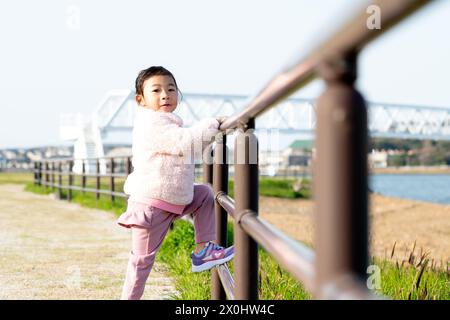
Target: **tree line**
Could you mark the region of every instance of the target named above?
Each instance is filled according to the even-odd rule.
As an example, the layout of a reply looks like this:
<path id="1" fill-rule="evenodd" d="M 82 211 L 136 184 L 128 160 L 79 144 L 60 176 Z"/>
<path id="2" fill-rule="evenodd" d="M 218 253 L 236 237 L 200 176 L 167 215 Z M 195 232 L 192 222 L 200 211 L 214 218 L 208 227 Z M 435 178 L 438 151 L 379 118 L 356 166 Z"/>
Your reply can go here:
<path id="1" fill-rule="evenodd" d="M 380 138 L 372 138 L 369 143 L 370 150 L 376 149 L 377 150 L 397 150 L 397 153 L 388 156 L 388 166 L 403 166 L 408 165 L 413 166 L 422 165 L 426 166 L 435 165 L 450 165 L 450 141 L 422 140 L 402 139 Z"/>

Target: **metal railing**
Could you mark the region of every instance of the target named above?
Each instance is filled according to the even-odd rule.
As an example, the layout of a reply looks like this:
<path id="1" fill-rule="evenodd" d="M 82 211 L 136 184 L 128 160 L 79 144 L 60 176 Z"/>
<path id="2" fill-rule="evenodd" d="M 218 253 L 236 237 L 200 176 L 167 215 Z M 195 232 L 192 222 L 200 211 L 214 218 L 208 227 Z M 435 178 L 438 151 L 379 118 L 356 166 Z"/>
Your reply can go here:
<path id="1" fill-rule="evenodd" d="M 63 190 L 67 190 L 67 200 L 71 202 L 73 191 L 78 191 L 91 193 L 95 193 L 97 201 L 102 194 L 108 196 L 113 203 L 116 197 L 121 198 L 128 198 L 125 193 L 116 191 L 116 179 L 125 179 L 132 171 L 131 156 L 115 156 L 113 157 L 90 158 L 82 159 L 55 159 L 36 161 L 34 163 L 34 184 L 41 186 L 50 187 L 54 190 L 57 190 L 57 194 L 61 199 Z M 87 163 L 96 162 L 96 168 L 95 173 L 90 173 L 86 172 Z M 73 171 L 75 161 L 82 161 L 82 166 L 81 173 L 77 173 Z M 95 188 L 88 187 L 87 178 L 95 178 Z M 100 169 L 102 161 L 106 161 L 107 172 L 102 174 Z M 101 189 L 102 182 L 106 179 L 108 182 L 108 189 Z M 80 187 L 74 184 L 74 177 L 80 178 Z M 62 183 L 64 178 L 67 178 L 66 184 Z"/>
<path id="2" fill-rule="evenodd" d="M 319 299 L 372 299 L 377 297 L 368 290 L 366 283 L 368 259 L 368 191 L 367 146 L 368 136 L 366 103 L 354 86 L 357 74 L 357 57 L 360 50 L 368 43 L 430 1 L 422 0 L 374 0 L 382 15 L 382 28 L 371 30 L 366 25 L 368 15 L 364 10 L 308 56 L 276 76 L 237 114 L 225 120 L 219 127 L 223 134 L 222 141 L 217 141 L 213 151 L 215 162 L 204 165 L 205 181 L 212 184 L 216 201 L 217 241 L 219 245 L 227 246 L 227 220 L 228 214 L 234 218 L 234 243 L 235 247 L 234 270 L 234 280 L 228 269 L 221 266 L 214 269 L 212 275 L 212 299 L 258 299 L 258 244 L 277 260 L 279 264 L 304 285 L 306 289 Z M 258 163 L 252 163 L 252 140 L 257 140 L 253 132 L 256 118 L 292 93 L 308 83 L 316 77 L 323 78 L 327 87 L 317 101 L 316 158 L 313 164 L 316 232 L 315 239 L 315 252 L 304 245 L 291 239 L 262 219 L 258 217 Z M 228 196 L 228 171 L 226 135 L 230 131 L 239 130 L 235 142 L 235 175 L 234 187 L 235 201 Z M 237 153 L 245 154 L 245 161 L 239 163 L 236 158 Z"/>
<path id="3" fill-rule="evenodd" d="M 227 232 L 228 214 L 234 219 L 234 278 L 225 264 L 212 269 L 212 299 L 258 299 L 258 245 L 260 245 L 317 299 L 378 299 L 366 286 L 368 258 L 368 192 L 367 143 L 368 137 L 366 104 L 362 96 L 354 87 L 356 77 L 358 52 L 368 43 L 430 1 L 426 0 L 380 0 L 375 2 L 382 15 L 382 29 L 369 30 L 366 26 L 367 14 L 363 11 L 315 51 L 299 62 L 274 77 L 247 105 L 244 110 L 224 121 L 220 127 L 223 136 L 208 147 L 207 153 L 213 154 L 214 161 L 203 166 L 204 181 L 212 185 L 215 194 L 216 240 L 219 245 L 227 246 Z M 316 77 L 323 78 L 327 88 L 317 101 L 316 156 L 313 164 L 316 236 L 313 250 L 305 245 L 292 239 L 258 216 L 259 182 L 258 159 L 251 161 L 257 138 L 254 134 L 255 118 L 295 91 L 304 86 Z M 61 182 L 63 161 L 59 161 L 57 170 L 49 168 L 50 162 L 36 162 L 35 167 L 35 183 L 70 190 L 82 190 L 99 194 L 100 177 L 109 177 L 111 189 L 104 192 L 114 201 L 114 196 L 126 196 L 113 190 L 115 176 L 125 177 L 131 172 L 130 159 L 128 156 L 125 175 L 115 174 L 114 161 L 110 161 L 110 174 L 101 175 L 97 164 L 97 189 L 71 186 L 73 159 L 67 160 L 69 183 L 64 187 Z M 239 131 L 235 141 L 235 159 L 239 153 L 244 161 L 234 160 L 234 199 L 228 196 L 228 185 L 229 175 L 226 142 L 228 133 L 235 130 Z M 59 175 L 59 184 L 54 184 L 55 174 Z"/>

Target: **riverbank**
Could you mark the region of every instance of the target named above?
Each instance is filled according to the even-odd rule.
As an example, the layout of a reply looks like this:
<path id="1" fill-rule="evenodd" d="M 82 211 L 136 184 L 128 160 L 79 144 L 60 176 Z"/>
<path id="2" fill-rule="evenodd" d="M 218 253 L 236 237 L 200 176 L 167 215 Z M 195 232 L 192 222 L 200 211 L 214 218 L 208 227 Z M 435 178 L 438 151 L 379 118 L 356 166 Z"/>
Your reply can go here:
<path id="1" fill-rule="evenodd" d="M 416 258 L 426 252 L 427 256 L 434 265 L 440 268 L 445 268 L 450 258 L 450 206 L 384 196 L 376 194 L 370 194 L 370 211 L 369 215 L 370 223 L 370 255 L 382 259 L 390 257 L 395 243 L 395 248 L 392 259 L 401 262 L 408 259 L 415 244 L 414 254 Z M 260 197 L 260 216 L 295 239 L 312 245 L 314 232 L 314 201 L 304 199 L 283 199 L 267 197 Z"/>
<path id="2" fill-rule="evenodd" d="M 376 168 L 370 168 L 370 174 L 450 174 L 450 166 L 444 165 L 440 166 L 406 166 L 398 167 Z"/>

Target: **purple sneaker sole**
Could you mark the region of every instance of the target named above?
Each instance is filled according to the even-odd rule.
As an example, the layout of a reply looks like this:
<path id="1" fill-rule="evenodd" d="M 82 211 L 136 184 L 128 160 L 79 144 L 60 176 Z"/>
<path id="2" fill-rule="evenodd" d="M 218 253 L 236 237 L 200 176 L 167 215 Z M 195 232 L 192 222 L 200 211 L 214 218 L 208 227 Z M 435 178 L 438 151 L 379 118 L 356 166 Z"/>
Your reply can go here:
<path id="1" fill-rule="evenodd" d="M 223 258 L 224 259 L 212 260 L 199 265 L 196 265 L 192 264 L 192 272 L 199 272 L 208 270 L 217 265 L 223 264 L 229 261 L 234 257 L 234 253 L 233 253 L 228 256 Z"/>
<path id="2" fill-rule="evenodd" d="M 211 248 L 209 244 L 207 250 L 200 256 L 193 253 L 191 257 L 192 259 L 192 272 L 199 272 L 203 271 L 208 270 L 217 265 L 223 264 L 231 260 L 234 256 L 234 247 L 232 246 L 225 249 L 214 244 L 213 243 Z"/>

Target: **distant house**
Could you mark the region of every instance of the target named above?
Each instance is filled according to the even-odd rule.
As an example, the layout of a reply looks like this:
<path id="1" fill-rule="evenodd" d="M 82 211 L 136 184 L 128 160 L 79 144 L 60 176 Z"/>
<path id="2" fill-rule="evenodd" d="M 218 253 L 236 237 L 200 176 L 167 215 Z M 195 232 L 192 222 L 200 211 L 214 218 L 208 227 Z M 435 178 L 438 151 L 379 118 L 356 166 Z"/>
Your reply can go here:
<path id="1" fill-rule="evenodd" d="M 312 155 L 314 146 L 314 141 L 310 140 L 295 140 L 282 152 L 283 160 L 283 166 L 309 166 L 311 162 Z"/>
<path id="2" fill-rule="evenodd" d="M 369 166 L 372 168 L 386 168 L 388 164 L 388 155 L 389 155 L 388 151 L 384 150 L 373 150 L 368 154 Z"/>
<path id="3" fill-rule="evenodd" d="M 283 157 L 280 151 L 260 151 L 259 154 L 259 162 L 260 174 L 263 175 L 274 176 L 276 173 L 278 169 L 283 163 Z"/>

